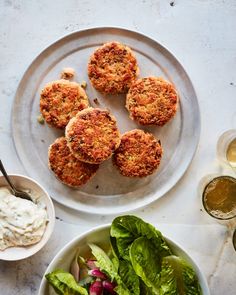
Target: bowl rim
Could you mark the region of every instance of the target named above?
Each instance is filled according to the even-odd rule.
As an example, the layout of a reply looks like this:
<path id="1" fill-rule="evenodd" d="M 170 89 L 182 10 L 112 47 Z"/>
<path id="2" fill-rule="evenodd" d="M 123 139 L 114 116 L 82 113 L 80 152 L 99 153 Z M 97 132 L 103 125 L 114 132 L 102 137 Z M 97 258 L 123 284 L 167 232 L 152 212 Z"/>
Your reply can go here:
<path id="1" fill-rule="evenodd" d="M 1 256 L 0 261 L 17 261 L 22 260 L 28 258 L 32 256 L 38 252 L 46 245 L 50 238 L 54 230 L 55 224 L 55 210 L 54 205 L 51 198 L 49 194 L 46 190 L 42 185 L 32 178 L 28 176 L 22 174 L 8 173 L 9 178 L 10 177 L 16 177 L 20 178 L 25 179 L 33 183 L 37 186 L 43 191 L 45 199 L 46 198 L 47 198 L 48 204 L 50 206 L 46 206 L 46 209 L 48 217 L 48 222 L 45 230 L 41 240 L 38 242 L 29 246 L 29 249 L 28 247 L 24 247 L 26 250 L 25 254 L 17 258 L 15 257 L 9 257 L 9 254 L 7 258 L 2 257 Z M 39 249 L 37 246 L 42 240 L 47 230 L 48 228 L 48 234 L 47 236 L 42 243 Z M 51 214 L 49 217 L 48 211 L 48 207 L 50 207 Z M 0 179 L 4 178 L 4 176 L 0 174 Z M 11 247 L 7 249 L 9 249 L 16 248 L 20 248 L 18 247 Z M 7 184 L 6 182 L 6 186 L 10 186 Z M 50 227 L 48 227 L 48 224 L 50 224 Z M 4 254 L 5 249 L 2 253 Z M 0 185 L 1 188 L 3 186 L 1 185 Z"/>
<path id="2" fill-rule="evenodd" d="M 53 258 L 46 269 L 42 277 L 42 279 L 39 288 L 38 295 L 45 295 L 42 291 L 42 290 L 44 286 L 47 282 L 45 278 L 45 274 L 52 271 L 60 257 L 64 255 L 68 249 L 68 248 L 72 248 L 76 246 L 77 242 L 78 243 L 87 236 L 97 231 L 107 229 L 111 227 L 111 223 L 105 223 L 107 224 L 100 225 L 86 231 L 81 234 L 78 235 L 72 239 L 72 240 L 65 244 Z M 194 268 L 196 272 L 197 270 L 199 282 L 200 283 L 201 281 L 202 295 L 210 295 L 210 293 L 206 277 L 198 265 L 195 261 L 182 246 L 175 242 L 171 239 L 163 235 L 164 239 L 169 243 L 171 244 L 178 249 L 180 249 Z"/>

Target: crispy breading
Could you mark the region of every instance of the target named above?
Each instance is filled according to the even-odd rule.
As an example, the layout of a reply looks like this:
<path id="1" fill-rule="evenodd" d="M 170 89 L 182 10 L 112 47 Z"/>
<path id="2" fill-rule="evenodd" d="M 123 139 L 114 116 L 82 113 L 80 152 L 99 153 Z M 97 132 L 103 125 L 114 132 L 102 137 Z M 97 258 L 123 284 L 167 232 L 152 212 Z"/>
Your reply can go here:
<path id="1" fill-rule="evenodd" d="M 80 161 L 75 157 L 72 154 L 67 144 L 65 137 L 61 137 L 56 139 L 54 143 L 49 147 L 48 154 L 48 163 L 49 167 L 54 173 L 57 178 L 63 183 L 69 186 L 74 187 L 78 187 L 88 182 L 93 175 L 95 174 L 99 167 L 99 165 L 85 163 Z"/>
<path id="2" fill-rule="evenodd" d="M 88 108 L 78 113 L 75 117 L 71 119 L 66 128 L 66 138 L 68 142 L 68 146 L 75 157 L 84 162 L 98 164 L 111 157 L 112 153 L 117 149 L 120 143 L 120 135 L 119 131 L 117 127 L 115 118 L 106 110 L 102 110 L 97 108 Z"/>
<path id="3" fill-rule="evenodd" d="M 145 132 L 142 130 L 136 129 L 127 132 L 123 134 L 119 148 L 115 152 L 113 158 L 113 162 L 118 169 L 122 175 L 130 177 L 144 177 L 152 174 L 158 167 L 160 163 L 162 157 L 163 151 L 160 140 L 157 140 L 151 133 Z"/>
<path id="4" fill-rule="evenodd" d="M 113 94 L 126 93 L 132 84 L 135 80 L 139 72 L 136 58 L 134 54 L 131 49 L 127 46 L 117 42 L 109 42 L 98 48 L 91 56 L 88 65 L 88 75 L 91 82 L 94 87 L 99 91 L 106 94 Z"/>
<path id="5" fill-rule="evenodd" d="M 174 117 L 177 111 L 178 99 L 177 91 L 172 84 L 159 77 L 145 77 L 147 78 L 142 78 L 133 83 L 128 92 L 126 99 L 126 107 L 130 114 L 130 118 L 134 120 L 143 125 L 155 125 L 162 126 L 167 123 L 170 119 Z"/>
<path id="6" fill-rule="evenodd" d="M 79 84 L 75 82 L 71 82 L 67 80 L 61 79 L 48 83 L 41 92 L 40 103 L 40 110 L 46 122 L 50 125 L 57 128 L 64 129 L 68 123 L 70 119 L 76 115 L 78 111 L 80 111 L 88 107 L 89 104 L 87 96 L 84 90 Z"/>

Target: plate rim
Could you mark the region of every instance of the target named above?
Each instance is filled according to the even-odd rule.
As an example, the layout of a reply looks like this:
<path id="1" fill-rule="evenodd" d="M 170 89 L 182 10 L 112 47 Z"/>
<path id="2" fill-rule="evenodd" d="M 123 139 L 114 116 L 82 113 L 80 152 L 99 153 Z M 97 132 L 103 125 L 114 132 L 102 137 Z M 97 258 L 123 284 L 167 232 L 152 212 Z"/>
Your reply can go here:
<path id="1" fill-rule="evenodd" d="M 165 51 L 174 58 L 181 67 L 182 72 L 183 71 L 191 85 L 193 92 L 195 96 L 195 106 L 197 110 L 195 114 L 197 119 L 197 126 L 195 130 L 195 140 L 194 147 L 191 152 L 191 155 L 188 160 L 178 173 L 178 177 L 173 180 L 173 184 L 168 188 L 165 188 L 163 192 L 156 197 L 156 192 L 154 192 L 152 200 L 148 199 L 141 204 L 139 204 L 131 208 L 126 209 L 112 210 L 107 210 L 105 211 L 100 209 L 91 212 L 88 208 L 78 209 L 80 208 L 75 208 L 71 205 L 59 200 L 52 196 L 53 201 L 78 212 L 83 212 L 88 214 L 92 214 L 108 216 L 116 214 L 120 214 L 133 211 L 138 209 L 145 208 L 155 202 L 156 202 L 168 193 L 172 189 L 173 189 L 182 178 L 187 171 L 190 166 L 198 148 L 201 131 L 201 120 L 200 109 L 197 94 L 194 86 L 190 77 L 180 61 L 178 59 L 169 49 L 160 42 L 154 38 L 142 32 L 140 32 L 120 26 L 96 26 L 94 27 L 90 27 L 83 29 L 74 31 L 56 39 L 55 41 L 46 46 L 36 55 L 23 73 L 18 83 L 14 96 L 11 109 L 11 122 L 10 124 L 13 144 L 15 152 L 20 163 L 26 174 L 27 175 L 31 176 L 26 169 L 17 149 L 16 145 L 15 132 L 13 126 L 13 116 L 15 104 L 21 85 L 26 77 L 28 73 L 40 57 L 48 50 L 52 47 L 63 41 L 64 39 L 75 36 L 78 34 L 82 34 L 96 30 L 102 31 L 107 30 L 119 30 L 140 36 L 147 39 L 161 47 Z"/>

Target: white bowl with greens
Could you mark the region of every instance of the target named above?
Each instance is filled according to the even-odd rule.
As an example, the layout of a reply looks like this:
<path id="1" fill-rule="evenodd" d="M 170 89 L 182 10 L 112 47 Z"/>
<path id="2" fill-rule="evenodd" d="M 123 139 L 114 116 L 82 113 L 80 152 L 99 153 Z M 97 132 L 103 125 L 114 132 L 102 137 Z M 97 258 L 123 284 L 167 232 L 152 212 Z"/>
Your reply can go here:
<path id="1" fill-rule="evenodd" d="M 82 295 L 107 295 L 111 294 L 126 295 L 165 295 L 169 294 L 178 295 L 210 295 L 206 280 L 199 268 L 196 264 L 185 251 L 172 241 L 163 237 L 161 233 L 155 228 L 141 219 L 135 216 L 128 215 L 118 217 L 113 220 L 112 225 L 106 225 L 95 228 L 76 238 L 67 244 L 55 257 L 48 267 L 43 278 L 40 286 L 39 295 L 67 294 Z"/>

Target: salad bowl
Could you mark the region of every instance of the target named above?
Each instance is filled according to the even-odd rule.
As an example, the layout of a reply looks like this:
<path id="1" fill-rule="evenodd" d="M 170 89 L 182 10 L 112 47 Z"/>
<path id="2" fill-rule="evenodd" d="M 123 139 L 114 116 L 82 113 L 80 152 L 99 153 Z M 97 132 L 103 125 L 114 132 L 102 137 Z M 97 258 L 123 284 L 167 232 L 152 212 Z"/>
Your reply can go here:
<path id="1" fill-rule="evenodd" d="M 90 251 L 89 244 L 95 244 L 102 248 L 105 252 L 108 251 L 110 242 L 110 234 L 111 224 L 107 224 L 94 228 L 75 238 L 62 248 L 58 254 L 54 258 L 51 262 L 46 270 L 41 283 L 38 295 L 52 295 L 56 294 L 56 293 L 46 280 L 45 275 L 52 272 L 56 269 L 62 269 L 66 271 L 69 271 L 71 263 L 76 254 L 79 248 L 79 252 L 82 257 L 86 257 Z M 199 283 L 202 291 L 202 295 L 210 295 L 209 289 L 207 283 L 205 276 L 197 265 L 189 255 L 189 254 L 173 241 L 165 237 L 164 238 L 174 255 L 184 259 L 191 266 L 195 272 L 198 278 Z"/>

